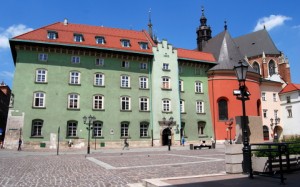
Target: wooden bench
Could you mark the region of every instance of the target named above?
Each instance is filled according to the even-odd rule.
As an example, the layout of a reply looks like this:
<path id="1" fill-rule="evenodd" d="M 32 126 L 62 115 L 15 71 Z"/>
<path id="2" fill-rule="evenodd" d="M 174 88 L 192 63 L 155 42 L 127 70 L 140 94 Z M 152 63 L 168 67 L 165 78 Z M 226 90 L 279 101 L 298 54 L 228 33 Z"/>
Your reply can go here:
<path id="1" fill-rule="evenodd" d="M 197 146 L 194 146 L 194 150 L 199 149 L 206 148 L 211 149 L 212 146 L 210 145 L 201 145 Z"/>

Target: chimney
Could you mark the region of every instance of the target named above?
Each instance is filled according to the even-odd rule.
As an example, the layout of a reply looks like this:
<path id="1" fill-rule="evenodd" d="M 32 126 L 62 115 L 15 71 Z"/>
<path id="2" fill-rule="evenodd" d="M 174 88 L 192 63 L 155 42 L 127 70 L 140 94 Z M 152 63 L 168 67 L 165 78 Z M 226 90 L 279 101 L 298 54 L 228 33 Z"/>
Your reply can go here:
<path id="1" fill-rule="evenodd" d="M 68 25 L 68 20 L 65 18 L 63 23 L 64 25 Z"/>

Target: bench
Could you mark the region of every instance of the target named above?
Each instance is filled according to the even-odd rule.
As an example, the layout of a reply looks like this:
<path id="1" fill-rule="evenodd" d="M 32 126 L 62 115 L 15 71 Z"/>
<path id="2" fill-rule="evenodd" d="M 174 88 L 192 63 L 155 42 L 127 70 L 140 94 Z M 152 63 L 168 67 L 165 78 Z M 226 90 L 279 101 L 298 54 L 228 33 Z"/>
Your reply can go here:
<path id="1" fill-rule="evenodd" d="M 197 146 L 194 146 L 194 150 L 199 149 L 206 148 L 211 149 L 212 146 L 210 145 L 201 145 Z"/>

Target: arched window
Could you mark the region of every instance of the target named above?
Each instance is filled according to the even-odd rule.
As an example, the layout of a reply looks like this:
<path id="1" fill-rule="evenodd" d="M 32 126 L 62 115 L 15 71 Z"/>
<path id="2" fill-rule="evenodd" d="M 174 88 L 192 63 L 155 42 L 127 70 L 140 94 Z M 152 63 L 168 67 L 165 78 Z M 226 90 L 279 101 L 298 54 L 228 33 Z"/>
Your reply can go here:
<path id="1" fill-rule="evenodd" d="M 218 102 L 219 116 L 219 120 L 228 120 L 228 109 L 227 100 L 223 99 L 220 99 Z"/>
<path id="2" fill-rule="evenodd" d="M 43 120 L 37 119 L 36 119 L 32 121 L 32 129 L 31 136 L 36 136 L 34 137 L 41 136 L 42 136 L 42 130 L 43 124 Z"/>
<path id="3" fill-rule="evenodd" d="M 202 121 L 199 121 L 198 124 L 198 135 L 200 136 L 205 134 L 204 130 L 206 125 L 206 122 Z"/>
<path id="4" fill-rule="evenodd" d="M 253 66 L 253 68 L 256 72 L 260 74 L 260 68 L 258 63 L 256 62 L 254 62 L 252 66 Z"/>
<path id="5" fill-rule="evenodd" d="M 269 130 L 267 126 L 265 124 L 263 127 L 263 134 L 264 140 L 269 140 Z"/>
<path id="6" fill-rule="evenodd" d="M 271 76 L 276 73 L 275 70 L 275 63 L 272 59 L 269 63 L 269 67 L 268 65 L 269 71 L 269 76 Z"/>

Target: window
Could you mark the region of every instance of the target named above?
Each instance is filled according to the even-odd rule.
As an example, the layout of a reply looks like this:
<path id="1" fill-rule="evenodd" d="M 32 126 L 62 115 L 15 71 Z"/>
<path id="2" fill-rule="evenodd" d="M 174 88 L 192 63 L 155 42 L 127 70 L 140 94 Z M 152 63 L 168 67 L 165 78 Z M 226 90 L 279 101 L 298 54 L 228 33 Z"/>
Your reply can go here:
<path id="1" fill-rule="evenodd" d="M 149 124 L 147 122 L 143 122 L 141 123 L 140 124 L 140 137 L 148 137 L 148 128 Z"/>
<path id="2" fill-rule="evenodd" d="M 140 63 L 140 69 L 145 70 L 147 69 L 147 63 Z"/>
<path id="3" fill-rule="evenodd" d="M 122 122 L 121 125 L 121 137 L 128 137 L 129 135 L 129 131 L 128 133 L 129 127 L 129 123 L 127 122 Z"/>
<path id="4" fill-rule="evenodd" d="M 219 116 L 219 120 L 228 120 L 228 107 L 227 100 L 223 99 L 220 99 L 218 102 Z"/>
<path id="5" fill-rule="evenodd" d="M 122 47 L 130 47 L 130 40 L 121 40 Z"/>
<path id="6" fill-rule="evenodd" d="M 269 76 L 271 76 L 276 73 L 275 70 L 275 62 L 272 60 L 270 61 L 268 67 L 269 65 Z"/>
<path id="7" fill-rule="evenodd" d="M 38 56 L 38 60 L 41 61 L 47 61 L 48 59 L 48 54 L 43 53 L 39 53 Z"/>
<path id="8" fill-rule="evenodd" d="M 47 38 L 53 40 L 57 39 L 58 37 L 58 33 L 54 31 L 48 31 Z"/>
<path id="9" fill-rule="evenodd" d="M 130 97 L 124 96 L 122 97 L 121 98 L 121 110 L 124 111 L 129 111 L 131 109 L 131 105 L 130 101 L 131 101 Z"/>
<path id="10" fill-rule="evenodd" d="M 130 86 L 130 77 L 126 75 L 122 75 L 121 78 L 121 85 L 119 85 L 123 88 L 129 88 Z"/>
<path id="11" fill-rule="evenodd" d="M 80 73 L 75 71 L 71 71 L 73 72 L 70 72 L 70 77 L 69 84 L 75 84 L 79 85 L 80 83 Z"/>
<path id="12" fill-rule="evenodd" d="M 278 110 L 274 110 L 274 118 L 277 119 L 278 117 Z"/>
<path id="13" fill-rule="evenodd" d="M 77 122 L 75 121 L 69 121 L 67 124 L 67 136 L 70 137 L 76 137 L 77 135 Z"/>
<path id="14" fill-rule="evenodd" d="M 185 112 L 185 101 L 184 100 L 180 100 L 180 112 L 183 113 Z"/>
<path id="15" fill-rule="evenodd" d="M 104 37 L 102 37 L 98 36 L 100 37 L 95 37 L 96 43 L 99 44 L 105 44 L 105 40 Z"/>
<path id="16" fill-rule="evenodd" d="M 198 122 L 198 135 L 201 136 L 205 134 L 204 131 L 206 123 L 202 121 Z"/>
<path id="17" fill-rule="evenodd" d="M 96 73 L 95 75 L 94 73 L 94 85 L 97 86 L 104 86 L 104 81 L 105 77 L 104 74 L 100 73 Z"/>
<path id="18" fill-rule="evenodd" d="M 163 63 L 163 70 L 169 70 L 169 64 L 167 63 Z"/>
<path id="19" fill-rule="evenodd" d="M 125 68 L 129 68 L 129 61 L 122 61 L 122 67 Z"/>
<path id="20" fill-rule="evenodd" d="M 197 67 L 195 67 L 195 75 L 201 75 L 201 68 Z"/>
<path id="21" fill-rule="evenodd" d="M 171 89 L 170 80 L 170 78 L 168 77 L 162 77 L 162 88 L 165 89 Z"/>
<path id="22" fill-rule="evenodd" d="M 183 82 L 184 84 L 183 80 L 179 80 L 179 91 L 183 92 L 184 91 Z"/>
<path id="23" fill-rule="evenodd" d="M 83 39 L 83 35 L 81 34 L 74 34 L 74 41 L 77 42 L 81 42 L 85 39 Z"/>
<path id="24" fill-rule="evenodd" d="M 287 103 L 290 103 L 291 101 L 291 100 L 290 96 L 286 96 Z"/>
<path id="25" fill-rule="evenodd" d="M 204 113 L 204 102 L 202 101 L 196 101 L 196 112 L 199 113 Z"/>
<path id="26" fill-rule="evenodd" d="M 37 69 L 36 72 L 36 82 L 41 83 L 46 83 L 47 81 L 47 70 L 43 69 Z"/>
<path id="27" fill-rule="evenodd" d="M 140 43 L 140 48 L 146 50 L 148 49 L 148 43 L 146 42 L 140 42 L 139 45 Z"/>
<path id="28" fill-rule="evenodd" d="M 263 117 L 266 118 L 267 118 L 267 110 L 265 109 L 263 109 Z"/>
<path id="29" fill-rule="evenodd" d="M 293 117 L 292 112 L 292 108 L 287 108 L 288 116 L 288 118 L 292 118 Z"/>
<path id="30" fill-rule="evenodd" d="M 96 58 L 95 65 L 98 66 L 104 66 L 104 59 L 100 58 Z"/>
<path id="31" fill-rule="evenodd" d="M 94 122 L 93 127 L 93 136 L 96 137 L 102 137 L 102 125 L 103 123 L 99 121 L 95 121 L 97 122 Z"/>
<path id="32" fill-rule="evenodd" d="M 139 84 L 141 89 L 148 89 L 148 78 L 146 77 L 140 77 L 139 80 Z"/>
<path id="33" fill-rule="evenodd" d="M 42 92 L 37 92 L 35 93 L 34 94 L 34 98 L 33 107 L 35 107 L 40 108 L 45 107 L 45 94 Z"/>
<path id="34" fill-rule="evenodd" d="M 198 93 L 202 93 L 203 92 L 202 87 L 202 82 L 196 81 L 195 84 L 195 92 Z"/>
<path id="35" fill-rule="evenodd" d="M 275 93 L 273 93 L 273 101 L 276 102 L 277 100 L 277 94 Z"/>
<path id="36" fill-rule="evenodd" d="M 80 96 L 77 94 L 69 94 L 68 97 L 68 108 L 71 109 L 79 109 L 79 102 Z"/>
<path id="37" fill-rule="evenodd" d="M 149 99 L 146 97 L 141 97 L 140 100 L 140 111 L 149 111 Z"/>
<path id="38" fill-rule="evenodd" d="M 76 64 L 80 63 L 80 57 L 78 56 L 72 56 L 71 58 L 71 62 L 74 64 Z"/>
<path id="39" fill-rule="evenodd" d="M 266 93 L 264 92 L 261 93 L 262 101 L 266 101 Z"/>
<path id="40" fill-rule="evenodd" d="M 258 63 L 256 62 L 253 63 L 253 68 L 255 71 L 255 72 L 260 74 L 260 68 Z"/>
<path id="41" fill-rule="evenodd" d="M 104 108 L 104 97 L 101 95 L 97 95 L 93 96 L 93 109 L 99 110 L 103 110 Z"/>
<path id="42" fill-rule="evenodd" d="M 162 102 L 162 111 L 165 112 L 171 112 L 171 101 L 168 99 L 163 99 Z"/>
<path id="43" fill-rule="evenodd" d="M 179 66 L 178 69 L 178 70 L 180 74 L 183 73 L 183 66 Z"/>
<path id="44" fill-rule="evenodd" d="M 32 125 L 32 131 L 31 136 L 42 136 L 42 130 L 43 124 L 43 120 L 33 120 Z"/>
<path id="45" fill-rule="evenodd" d="M 269 130 L 267 126 L 265 124 L 263 127 L 263 136 L 264 140 L 269 140 Z"/>

